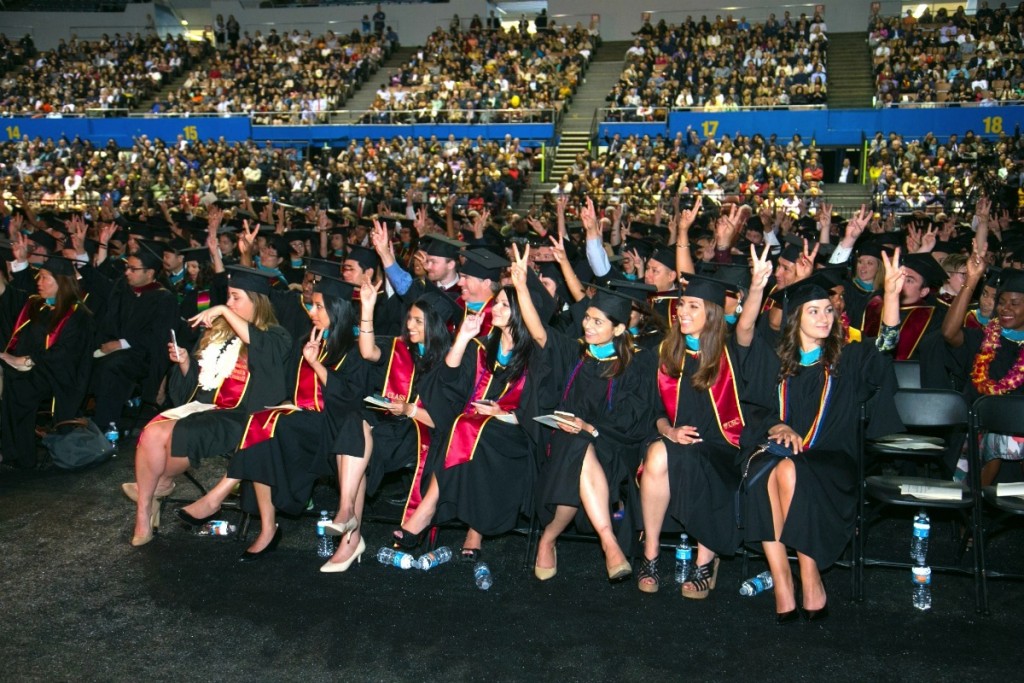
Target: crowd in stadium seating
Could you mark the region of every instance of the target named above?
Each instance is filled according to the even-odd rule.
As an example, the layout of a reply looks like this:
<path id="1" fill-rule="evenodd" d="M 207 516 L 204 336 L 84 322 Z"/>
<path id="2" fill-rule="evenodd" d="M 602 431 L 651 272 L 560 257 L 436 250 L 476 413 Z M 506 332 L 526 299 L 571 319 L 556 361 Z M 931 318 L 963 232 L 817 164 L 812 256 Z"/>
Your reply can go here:
<path id="1" fill-rule="evenodd" d="M 944 102 L 970 103 L 990 107 L 1000 101 L 1021 99 L 1024 94 L 1024 77 L 1022 37 L 1024 33 L 1024 5 L 1011 12 L 1003 2 L 995 11 L 982 1 L 975 15 L 967 15 L 961 7 L 952 14 L 941 8 L 934 14 L 928 9 L 918 18 L 909 9 L 903 17 L 873 17 L 869 30 L 869 44 L 873 54 L 877 106 L 911 105 L 928 106 Z"/>
<path id="2" fill-rule="evenodd" d="M 693 129 L 669 139 L 660 136 L 614 136 L 603 141 L 604 148 L 595 159 L 579 158 L 561 180 L 559 190 L 580 196 L 587 194 L 604 198 L 613 203 L 628 202 L 635 206 L 653 206 L 663 199 L 674 195 L 682 186 L 718 199 L 727 196 L 739 196 L 755 204 L 765 200 L 773 202 L 817 192 L 824 175 L 818 150 L 797 134 L 787 141 L 771 134 L 767 139 L 760 134 L 701 138 Z"/>
<path id="3" fill-rule="evenodd" d="M 0 74 L 3 74 L 23 64 L 29 59 L 35 56 L 36 50 L 32 37 L 27 34 L 19 39 L 12 39 L 0 32 Z"/>
<path id="4" fill-rule="evenodd" d="M 0 115 L 29 115 L 42 117 L 85 112 L 90 109 L 115 110 L 131 109 L 160 89 L 162 83 L 183 73 L 213 50 L 207 43 L 187 41 L 183 38 L 149 36 L 115 33 L 112 38 L 105 34 L 100 40 L 86 41 L 73 37 L 67 41 L 61 39 L 57 47 L 34 56 L 23 65 L 6 72 L 0 81 Z"/>
<path id="5" fill-rule="evenodd" d="M 734 110 L 740 107 L 824 104 L 827 87 L 826 61 L 827 25 L 818 14 L 810 19 L 804 14 L 794 20 L 786 10 L 781 21 L 773 14 L 763 23 L 751 25 L 743 16 L 738 22 L 730 15 L 716 16 L 713 23 L 704 16 L 698 21 L 689 16 L 681 25 L 645 22 L 625 56 L 626 62 L 619 81 L 606 98 L 611 108 L 609 120 L 663 121 L 671 108 L 703 108 L 707 110 Z"/>
<path id="6" fill-rule="evenodd" d="M 445 122 L 516 122 L 552 120 L 551 111 L 561 112 L 578 88 L 594 49 L 591 34 L 581 27 L 566 27 L 530 33 L 513 28 L 507 31 L 471 27 L 463 31 L 455 23 L 447 30 L 437 29 L 404 66 L 381 84 L 375 101 L 363 121 L 368 123 Z"/>
<path id="7" fill-rule="evenodd" d="M 60 209 L 69 205 L 93 204 L 109 199 L 116 205 L 123 200 L 138 206 L 145 200 L 152 208 L 160 200 L 197 206 L 204 197 L 228 199 L 244 195 L 269 196 L 294 204 L 339 207 L 359 196 L 374 198 L 373 207 L 360 207 L 359 214 L 377 212 L 377 202 L 402 201 L 409 189 L 416 190 L 433 206 L 442 207 L 450 195 L 458 195 L 461 204 L 507 206 L 524 187 L 533 161 L 518 140 L 508 136 L 502 141 L 398 138 L 390 141 L 352 141 L 346 148 L 303 159 L 296 150 L 212 141 L 190 142 L 183 138 L 167 143 L 142 136 L 129 148 L 119 149 L 113 142 L 102 148 L 77 140 L 10 142 L 0 146 L 0 173 L 9 180 L 6 190 L 11 193 L 20 186 L 27 199 Z"/>
<path id="8" fill-rule="evenodd" d="M 338 35 L 329 30 L 316 38 L 309 31 L 280 34 L 272 28 L 265 37 L 257 30 L 251 37 L 246 31 L 232 48 L 227 44 L 211 61 L 190 72 L 180 87 L 160 99 L 154 106 L 156 111 L 182 113 L 249 113 L 255 122 L 263 124 L 290 124 L 324 122 L 326 115 L 320 112 L 340 109 L 355 89 L 377 70 L 397 41 L 397 36 L 390 31 L 379 38 L 375 35 L 352 34 Z"/>

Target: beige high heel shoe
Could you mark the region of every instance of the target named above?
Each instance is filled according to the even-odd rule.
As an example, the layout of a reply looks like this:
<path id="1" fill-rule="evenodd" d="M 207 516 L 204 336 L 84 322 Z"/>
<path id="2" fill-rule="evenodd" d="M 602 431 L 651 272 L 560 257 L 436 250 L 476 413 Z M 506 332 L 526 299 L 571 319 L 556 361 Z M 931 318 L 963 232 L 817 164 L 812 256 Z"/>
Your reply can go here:
<path id="1" fill-rule="evenodd" d="M 133 547 L 138 547 L 147 544 L 153 540 L 155 531 L 160 527 L 160 512 L 161 506 L 154 501 L 153 510 L 150 517 L 150 532 L 143 536 L 133 535 L 130 542 Z"/>

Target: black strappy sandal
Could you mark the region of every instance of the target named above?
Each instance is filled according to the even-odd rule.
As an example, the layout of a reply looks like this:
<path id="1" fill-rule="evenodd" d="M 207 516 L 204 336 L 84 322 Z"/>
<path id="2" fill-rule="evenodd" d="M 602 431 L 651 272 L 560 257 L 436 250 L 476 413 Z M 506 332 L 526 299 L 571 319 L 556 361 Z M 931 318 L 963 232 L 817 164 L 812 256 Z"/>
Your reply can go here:
<path id="1" fill-rule="evenodd" d="M 693 599 L 706 599 L 710 591 L 714 589 L 716 584 L 717 575 L 720 559 L 716 556 L 712 561 L 700 566 L 696 567 L 690 579 L 683 584 L 681 590 L 682 597 Z M 687 585 L 695 587 L 687 590 Z"/>
<path id="2" fill-rule="evenodd" d="M 658 559 L 649 560 L 644 558 L 640 564 L 637 574 L 638 587 L 641 592 L 650 593 L 654 593 L 658 592 L 660 585 L 660 579 L 658 567 Z M 654 582 L 645 583 L 645 580 L 651 580 Z"/>

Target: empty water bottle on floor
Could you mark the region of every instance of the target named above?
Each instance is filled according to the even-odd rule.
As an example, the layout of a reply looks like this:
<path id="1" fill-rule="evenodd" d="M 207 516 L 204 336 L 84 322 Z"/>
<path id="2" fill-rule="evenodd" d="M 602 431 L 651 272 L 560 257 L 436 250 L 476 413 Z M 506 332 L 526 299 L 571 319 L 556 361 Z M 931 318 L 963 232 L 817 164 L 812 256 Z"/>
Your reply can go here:
<path id="1" fill-rule="evenodd" d="M 930 588 L 931 578 L 931 569 L 927 566 L 918 566 L 912 568 L 912 575 L 914 587 L 913 592 L 913 604 L 916 609 L 924 611 L 931 609 L 932 604 L 932 600 Z"/>
<path id="2" fill-rule="evenodd" d="M 424 554 L 419 557 L 417 561 L 421 570 L 426 571 L 451 560 L 452 556 L 452 552 L 450 548 L 446 546 L 442 546 L 430 552 Z"/>
<path id="3" fill-rule="evenodd" d="M 493 577 L 488 565 L 484 562 L 477 562 L 474 568 L 474 580 L 478 589 L 483 590 L 489 590 L 493 583 Z"/>
<path id="4" fill-rule="evenodd" d="M 105 437 L 109 444 L 110 448 L 116 452 L 118 448 L 119 432 L 115 423 L 116 422 L 110 422 L 105 433 Z"/>
<path id="5" fill-rule="evenodd" d="M 689 542 L 688 535 L 684 533 L 680 536 L 680 541 L 675 550 L 675 584 L 684 584 L 688 579 L 691 572 L 693 561 L 693 549 Z"/>
<path id="6" fill-rule="evenodd" d="M 930 528 L 930 520 L 927 514 L 923 510 L 916 515 L 914 520 L 912 541 L 910 551 L 911 559 L 918 562 L 918 564 L 923 565 L 927 554 L 929 542 Z"/>
<path id="7" fill-rule="evenodd" d="M 410 554 L 385 546 L 380 548 L 377 554 L 377 559 L 381 564 L 393 566 L 403 569 L 408 569 L 419 566 L 416 559 Z"/>
<path id="8" fill-rule="evenodd" d="M 773 588 L 773 579 L 770 571 L 766 570 L 756 576 L 744 581 L 741 585 L 739 592 L 741 596 L 749 597 L 760 594 Z"/>
<path id="9" fill-rule="evenodd" d="M 331 558 L 334 554 L 335 550 L 334 545 L 334 539 L 326 534 L 326 524 L 331 521 L 327 510 L 321 510 L 319 519 L 316 526 L 317 544 L 317 555 L 321 558 Z"/>

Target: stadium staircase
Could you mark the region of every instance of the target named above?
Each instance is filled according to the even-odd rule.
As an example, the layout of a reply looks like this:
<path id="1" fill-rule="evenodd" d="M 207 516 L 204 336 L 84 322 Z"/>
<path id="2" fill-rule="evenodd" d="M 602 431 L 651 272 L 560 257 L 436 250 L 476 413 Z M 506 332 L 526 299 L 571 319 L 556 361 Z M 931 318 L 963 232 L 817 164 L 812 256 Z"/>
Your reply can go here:
<path id="1" fill-rule="evenodd" d="M 572 105 L 563 117 L 558 128 L 553 160 L 547 172 L 548 182 L 531 183 L 530 189 L 522 194 L 515 208 L 516 212 L 523 213 L 545 192 L 550 192 L 569 167 L 573 164 L 578 154 L 582 153 L 589 158 L 592 122 L 597 111 L 606 106 L 606 96 L 617 82 L 623 67 L 623 59 L 626 49 L 631 45 L 631 41 L 606 42 L 597 50 L 582 84 L 573 98 Z"/>
<path id="2" fill-rule="evenodd" d="M 871 53 L 866 43 L 866 32 L 830 34 L 827 49 L 827 87 L 828 93 L 827 102 L 829 109 L 872 108 L 875 91 Z"/>

